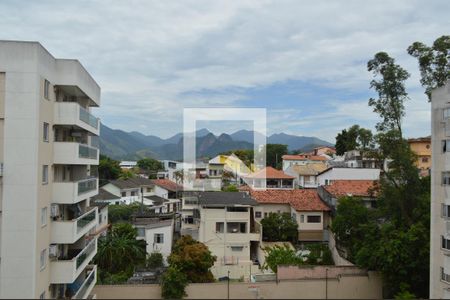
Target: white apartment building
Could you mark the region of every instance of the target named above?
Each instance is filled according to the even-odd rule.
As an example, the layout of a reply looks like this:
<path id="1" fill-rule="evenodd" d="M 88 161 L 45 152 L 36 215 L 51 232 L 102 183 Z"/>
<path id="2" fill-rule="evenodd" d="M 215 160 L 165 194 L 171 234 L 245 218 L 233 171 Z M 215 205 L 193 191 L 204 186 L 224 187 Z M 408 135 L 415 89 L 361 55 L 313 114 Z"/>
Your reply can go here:
<path id="1" fill-rule="evenodd" d="M 99 152 L 96 141 L 99 134 L 99 120 L 91 114 L 91 108 L 100 106 L 100 88 L 91 76 L 77 60 L 55 58 L 37 42 L 0 41 L 0 161 L 3 167 L 0 182 L 0 298 L 88 298 L 96 282 L 96 266 L 90 263 L 97 251 L 97 238 L 87 234 L 98 225 L 98 208 L 90 204 L 90 198 L 98 193 L 98 180 L 95 169 L 99 162 Z"/>
<path id="2" fill-rule="evenodd" d="M 435 89 L 432 93 L 431 109 L 432 115 L 431 119 L 432 123 L 432 152 L 431 187 L 430 254 L 430 298 L 450 298 L 450 146 L 450 84 L 448 81 L 445 86 Z"/>

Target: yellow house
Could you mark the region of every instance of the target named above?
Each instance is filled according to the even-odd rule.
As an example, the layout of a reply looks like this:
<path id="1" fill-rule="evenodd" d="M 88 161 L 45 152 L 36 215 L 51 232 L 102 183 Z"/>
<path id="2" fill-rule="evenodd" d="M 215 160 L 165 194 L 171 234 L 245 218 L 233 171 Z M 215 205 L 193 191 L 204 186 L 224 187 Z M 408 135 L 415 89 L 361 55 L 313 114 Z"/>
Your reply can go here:
<path id="1" fill-rule="evenodd" d="M 236 156 L 236 155 L 233 154 L 229 155 L 218 155 L 209 161 L 210 164 L 222 164 L 224 165 L 224 169 L 228 171 L 238 175 L 249 174 L 251 170 Z M 251 167 L 252 169 L 253 167 L 253 163 Z"/>
<path id="2" fill-rule="evenodd" d="M 408 142 L 412 151 L 418 156 L 416 163 L 416 165 L 420 172 L 421 176 L 428 176 L 431 168 L 431 137 L 430 136 L 426 137 L 408 139 Z"/>

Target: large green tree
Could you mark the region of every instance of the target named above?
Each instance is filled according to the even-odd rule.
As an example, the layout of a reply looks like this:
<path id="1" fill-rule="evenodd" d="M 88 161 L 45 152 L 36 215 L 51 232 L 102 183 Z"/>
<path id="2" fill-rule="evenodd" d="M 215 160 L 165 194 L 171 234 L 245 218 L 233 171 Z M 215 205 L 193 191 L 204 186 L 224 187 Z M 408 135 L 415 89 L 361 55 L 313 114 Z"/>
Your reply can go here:
<path id="1" fill-rule="evenodd" d="M 433 89 L 445 85 L 448 80 L 450 80 L 450 35 L 444 35 L 435 40 L 431 47 L 419 42 L 415 42 L 407 48 L 407 52 L 412 56 L 418 59 L 419 67 L 421 74 L 421 83 L 424 88 L 425 86 L 425 93 L 431 102 L 431 93 Z"/>
<path id="2" fill-rule="evenodd" d="M 213 256 L 206 245 L 193 239 L 189 234 L 181 237 L 175 244 L 173 247 L 171 255 L 169 256 L 168 261 L 171 267 L 175 267 L 186 275 L 189 281 L 194 283 L 213 282 L 214 278 L 210 270 L 216 260 L 216 256 Z"/>
<path id="3" fill-rule="evenodd" d="M 279 144 L 267 144 L 266 151 L 266 165 L 277 169 L 281 169 L 282 167 L 282 156 L 286 154 L 288 154 L 288 150 L 287 145 Z"/>
<path id="4" fill-rule="evenodd" d="M 137 162 L 138 167 L 146 173 L 149 177 L 149 178 L 154 179 L 156 178 L 156 173 L 159 171 L 163 169 L 163 164 L 157 160 L 150 158 L 143 158 Z"/>
<path id="5" fill-rule="evenodd" d="M 296 242 L 298 235 L 298 225 L 296 221 L 292 219 L 291 215 L 288 213 L 284 213 L 280 214 L 276 213 L 269 213 L 269 215 L 261 220 L 261 224 L 263 228 L 263 239 L 272 242 L 281 241 L 285 241 Z"/>
<path id="6" fill-rule="evenodd" d="M 189 281 L 185 273 L 176 267 L 170 266 L 164 274 L 162 278 L 161 285 L 161 292 L 162 298 L 167 299 L 181 299 L 187 295 L 185 291 L 186 286 L 187 286 Z"/>
<path id="7" fill-rule="evenodd" d="M 106 183 L 111 180 L 114 180 L 119 178 L 121 174 L 120 162 L 112 159 L 104 155 L 100 155 L 100 157 L 98 169 L 100 185 L 102 185 Z"/>
<path id="8" fill-rule="evenodd" d="M 363 150 L 367 150 L 373 146 L 373 136 L 372 132 L 368 129 L 363 128 L 358 125 L 354 125 L 347 129 L 343 129 L 340 133 L 337 134 L 336 138 L 336 142 L 335 146 L 337 155 L 342 155 L 347 151 L 360 149 Z"/>

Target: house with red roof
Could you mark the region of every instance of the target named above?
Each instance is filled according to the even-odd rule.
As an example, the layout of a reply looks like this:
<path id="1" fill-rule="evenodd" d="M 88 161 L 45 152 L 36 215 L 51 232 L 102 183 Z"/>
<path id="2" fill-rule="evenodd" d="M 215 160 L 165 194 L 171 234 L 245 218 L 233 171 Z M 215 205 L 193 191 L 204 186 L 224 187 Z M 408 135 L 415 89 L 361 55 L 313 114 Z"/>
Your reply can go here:
<path id="1" fill-rule="evenodd" d="M 296 165 L 305 165 L 309 163 L 327 162 L 330 158 L 324 155 L 314 155 L 306 153 L 302 153 L 304 154 L 292 155 L 283 155 L 282 158 L 282 170 L 286 170 L 290 167 Z"/>
<path id="2" fill-rule="evenodd" d="M 376 207 L 377 195 L 378 181 L 374 180 L 333 180 L 327 185 L 320 186 L 317 191 L 321 199 L 325 202 L 334 210 L 335 210 L 338 204 L 340 198 L 347 196 L 358 197 L 362 198 L 365 204 L 368 208 L 372 207 Z"/>
<path id="3" fill-rule="evenodd" d="M 269 166 L 256 172 L 251 174 L 244 177 L 249 186 L 253 189 L 294 189 L 294 181 L 295 177 L 294 177 L 274 168 Z"/>
<path id="4" fill-rule="evenodd" d="M 329 223 L 329 215 L 330 209 L 321 199 L 318 194 L 316 189 L 271 190 L 260 190 L 248 189 L 249 195 L 259 203 L 255 208 L 255 220 L 258 221 L 272 213 L 289 213 L 298 224 L 298 241 L 320 241 L 324 240 L 324 229 L 326 229 Z"/>

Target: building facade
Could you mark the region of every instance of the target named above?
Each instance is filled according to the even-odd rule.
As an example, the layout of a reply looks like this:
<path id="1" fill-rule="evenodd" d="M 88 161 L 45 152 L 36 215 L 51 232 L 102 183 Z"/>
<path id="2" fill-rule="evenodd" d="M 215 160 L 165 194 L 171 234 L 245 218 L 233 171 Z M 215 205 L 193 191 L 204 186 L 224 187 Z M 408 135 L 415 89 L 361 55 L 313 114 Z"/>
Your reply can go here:
<path id="1" fill-rule="evenodd" d="M 432 92 L 431 111 L 432 131 L 431 142 L 432 156 L 431 185 L 430 254 L 430 298 L 450 298 L 450 223 L 450 147 L 446 146 L 450 144 L 450 84 L 449 82 L 444 86 L 436 89 Z"/>
<path id="2" fill-rule="evenodd" d="M 87 298 L 96 282 L 96 266 L 90 263 L 97 251 L 97 238 L 88 234 L 98 226 L 98 207 L 90 205 L 90 198 L 98 193 L 98 180 L 95 166 L 99 163 L 98 137 L 100 124 L 98 119 L 91 114 L 91 108 L 100 106 L 100 88 L 91 76 L 77 60 L 56 59 L 37 42 L 0 41 L 0 160 L 3 167 L 0 182 L 0 298 Z"/>
<path id="3" fill-rule="evenodd" d="M 430 174 L 431 164 L 431 137 L 430 136 L 426 137 L 408 139 L 408 142 L 412 151 L 417 155 L 417 159 L 415 164 L 418 169 L 421 176 L 427 176 Z"/>

